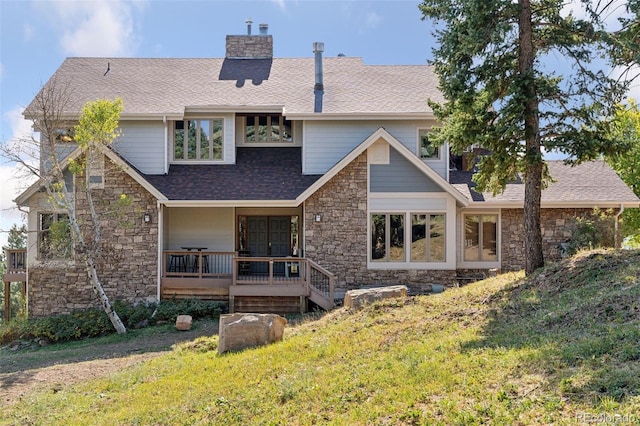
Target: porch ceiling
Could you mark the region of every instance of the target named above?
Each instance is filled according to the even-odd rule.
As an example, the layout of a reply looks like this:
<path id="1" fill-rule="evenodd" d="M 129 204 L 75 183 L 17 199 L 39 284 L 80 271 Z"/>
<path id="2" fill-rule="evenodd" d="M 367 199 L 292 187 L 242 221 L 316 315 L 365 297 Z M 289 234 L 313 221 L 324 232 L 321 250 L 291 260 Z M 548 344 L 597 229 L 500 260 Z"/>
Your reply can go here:
<path id="1" fill-rule="evenodd" d="M 146 179 L 170 200 L 293 200 L 322 176 L 320 175 L 302 175 L 301 148 L 266 148 L 236 148 L 236 165 L 171 165 L 168 175 L 145 175 Z"/>

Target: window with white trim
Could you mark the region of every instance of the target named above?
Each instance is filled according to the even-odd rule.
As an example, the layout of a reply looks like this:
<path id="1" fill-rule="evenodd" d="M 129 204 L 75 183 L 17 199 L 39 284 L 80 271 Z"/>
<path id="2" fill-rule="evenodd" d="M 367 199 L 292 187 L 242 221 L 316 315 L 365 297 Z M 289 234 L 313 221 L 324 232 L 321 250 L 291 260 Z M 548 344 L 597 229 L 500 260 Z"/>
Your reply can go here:
<path id="1" fill-rule="evenodd" d="M 415 213 L 371 213 L 371 246 L 370 261 L 375 262 L 404 262 L 408 260 L 413 263 L 446 262 L 446 215 L 441 213 L 417 212 Z M 406 233 L 406 223 L 410 224 L 410 231 Z M 410 244 L 405 243 L 405 238 L 410 238 Z"/>
<path id="2" fill-rule="evenodd" d="M 440 159 L 440 147 L 436 146 L 430 141 L 429 137 L 430 129 L 418 129 L 418 154 L 421 159 L 426 160 L 436 160 Z"/>
<path id="3" fill-rule="evenodd" d="M 223 160 L 223 119 L 194 119 L 192 120 L 183 120 L 175 121 L 174 125 L 173 150 L 173 159 L 177 161 L 198 161 Z"/>
<path id="4" fill-rule="evenodd" d="M 498 260 L 498 234 L 498 214 L 471 214 L 464 216 L 464 261 L 479 261 L 494 262 Z"/>

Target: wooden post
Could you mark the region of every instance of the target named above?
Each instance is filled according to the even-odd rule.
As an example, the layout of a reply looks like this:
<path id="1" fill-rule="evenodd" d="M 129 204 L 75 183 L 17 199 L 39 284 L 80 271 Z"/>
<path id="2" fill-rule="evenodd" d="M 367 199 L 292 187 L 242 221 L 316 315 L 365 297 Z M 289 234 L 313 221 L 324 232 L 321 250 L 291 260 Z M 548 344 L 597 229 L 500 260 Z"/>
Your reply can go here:
<path id="1" fill-rule="evenodd" d="M 4 282 L 4 307 L 5 309 L 4 314 L 4 318 L 5 322 L 9 322 L 11 316 L 10 305 L 10 288 L 11 290 L 10 282 Z"/>

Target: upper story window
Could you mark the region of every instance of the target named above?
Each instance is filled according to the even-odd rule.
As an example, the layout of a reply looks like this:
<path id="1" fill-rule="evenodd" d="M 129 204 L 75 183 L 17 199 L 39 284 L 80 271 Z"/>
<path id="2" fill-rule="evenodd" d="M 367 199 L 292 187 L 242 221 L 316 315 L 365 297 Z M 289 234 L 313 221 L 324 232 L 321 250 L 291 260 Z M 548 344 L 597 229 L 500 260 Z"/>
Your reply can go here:
<path id="1" fill-rule="evenodd" d="M 421 159 L 428 160 L 436 160 L 440 159 L 440 147 L 434 146 L 432 142 L 429 139 L 429 129 L 418 129 L 418 153 Z"/>
<path id="2" fill-rule="evenodd" d="M 292 124 L 290 120 L 286 120 L 282 115 L 276 114 L 248 114 L 245 118 L 245 143 L 293 143 L 292 128 Z"/>
<path id="3" fill-rule="evenodd" d="M 182 160 L 193 161 L 223 160 L 223 119 L 195 119 L 193 120 L 181 120 L 175 122 L 173 142 L 173 158 L 178 161 Z"/>

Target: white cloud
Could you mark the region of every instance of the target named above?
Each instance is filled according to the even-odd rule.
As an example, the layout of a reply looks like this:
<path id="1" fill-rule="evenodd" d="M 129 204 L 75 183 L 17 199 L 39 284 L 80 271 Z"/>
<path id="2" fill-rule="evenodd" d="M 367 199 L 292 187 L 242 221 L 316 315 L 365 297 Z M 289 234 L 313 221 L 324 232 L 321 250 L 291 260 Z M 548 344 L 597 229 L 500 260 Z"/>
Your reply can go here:
<path id="1" fill-rule="evenodd" d="M 142 9 L 145 3 L 131 2 L 120 0 L 97 0 L 95 1 L 71 1 L 41 2 L 35 3 L 50 10 L 49 15 L 53 25 L 61 32 L 60 44 L 65 54 L 71 56 L 133 56 L 138 43 L 134 29 L 134 8 Z"/>
<path id="2" fill-rule="evenodd" d="M 29 41 L 33 39 L 35 32 L 35 30 L 33 26 L 28 23 L 25 23 L 23 27 L 23 34 L 24 40 L 28 42 Z"/>
<path id="3" fill-rule="evenodd" d="M 272 0 L 282 11 L 286 11 L 287 9 L 286 5 L 285 0 Z"/>
<path id="4" fill-rule="evenodd" d="M 369 29 L 373 29 L 377 27 L 380 22 L 382 22 L 382 17 L 378 14 L 374 12 L 371 12 L 367 13 L 364 20 L 365 26 Z"/>

